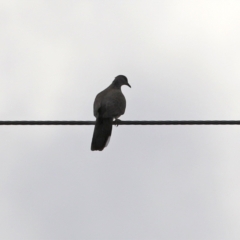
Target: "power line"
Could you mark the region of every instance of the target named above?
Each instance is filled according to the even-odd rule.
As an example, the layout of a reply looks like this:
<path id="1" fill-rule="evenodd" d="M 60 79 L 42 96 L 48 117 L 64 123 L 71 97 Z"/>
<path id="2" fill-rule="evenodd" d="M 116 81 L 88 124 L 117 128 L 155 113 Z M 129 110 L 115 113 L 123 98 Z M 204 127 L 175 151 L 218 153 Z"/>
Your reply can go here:
<path id="1" fill-rule="evenodd" d="M 240 125 L 240 120 L 170 120 L 150 121 L 119 121 L 121 120 L 117 121 L 117 125 Z M 72 121 L 46 120 L 40 121 L 38 120 L 34 121 L 30 120 L 28 121 L 24 120 L 18 121 L 12 121 L 6 120 L 8 121 L 0 121 L 0 125 L 95 125 L 95 121 Z M 113 125 L 116 125 L 116 122 L 114 120 Z"/>

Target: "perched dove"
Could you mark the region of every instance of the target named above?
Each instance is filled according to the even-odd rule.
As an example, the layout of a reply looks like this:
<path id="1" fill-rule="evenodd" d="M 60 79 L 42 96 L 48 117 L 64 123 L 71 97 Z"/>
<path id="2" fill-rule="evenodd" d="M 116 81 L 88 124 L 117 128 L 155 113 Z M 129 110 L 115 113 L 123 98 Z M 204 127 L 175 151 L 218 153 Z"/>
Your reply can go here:
<path id="1" fill-rule="evenodd" d="M 118 75 L 114 80 L 110 86 L 98 94 L 95 99 L 94 104 L 94 115 L 96 118 L 96 122 L 93 135 L 91 147 L 91 151 L 97 150 L 102 151 L 108 144 L 111 136 L 113 119 L 115 118 L 117 120 L 120 116 L 124 114 L 126 106 L 126 101 L 124 96 L 121 90 L 121 86 L 124 85 L 131 87 L 126 77 L 122 75 Z"/>

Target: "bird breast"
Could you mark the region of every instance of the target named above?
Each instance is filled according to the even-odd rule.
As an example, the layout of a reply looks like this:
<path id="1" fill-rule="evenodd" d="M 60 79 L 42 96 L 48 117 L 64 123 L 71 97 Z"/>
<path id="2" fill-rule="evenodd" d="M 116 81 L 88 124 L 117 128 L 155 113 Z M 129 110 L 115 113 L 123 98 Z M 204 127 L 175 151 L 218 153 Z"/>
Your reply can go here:
<path id="1" fill-rule="evenodd" d="M 124 114 L 126 106 L 126 101 L 124 96 L 121 90 L 112 90 L 106 94 L 102 100 L 101 108 L 103 109 L 102 116 L 103 117 L 105 118 L 110 117 L 118 117 L 123 114 Z"/>

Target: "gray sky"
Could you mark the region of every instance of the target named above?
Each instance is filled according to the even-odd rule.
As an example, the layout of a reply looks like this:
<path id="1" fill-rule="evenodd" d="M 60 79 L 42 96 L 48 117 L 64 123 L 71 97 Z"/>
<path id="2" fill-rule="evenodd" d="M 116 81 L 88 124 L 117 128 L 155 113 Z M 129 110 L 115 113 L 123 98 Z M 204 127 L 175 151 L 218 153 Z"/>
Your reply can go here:
<path id="1" fill-rule="evenodd" d="M 240 90 L 240 2 L 236 0 L 195 0 L 167 0 L 89 1 L 0 0 L 0 17 L 0 111 L 2 120 L 94 120 L 92 106 L 96 94 L 108 86 L 117 74 L 127 75 L 132 88 L 122 87 L 127 101 L 127 108 L 122 120 L 239 120 Z M 156 240 L 160 239 L 179 240 L 238 240 L 240 235 L 240 150 L 240 126 L 124 126 L 114 127 L 110 145 L 102 152 L 90 152 L 93 126 L 0 126 L 0 239 L 9 240 L 96 240 Z"/>

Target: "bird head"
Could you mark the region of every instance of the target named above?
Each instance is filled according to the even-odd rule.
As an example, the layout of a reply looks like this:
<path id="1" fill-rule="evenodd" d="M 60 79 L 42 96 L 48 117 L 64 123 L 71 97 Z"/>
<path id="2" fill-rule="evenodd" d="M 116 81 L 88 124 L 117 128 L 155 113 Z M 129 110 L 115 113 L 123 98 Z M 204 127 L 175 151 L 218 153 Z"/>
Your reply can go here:
<path id="1" fill-rule="evenodd" d="M 118 87 L 121 87 L 122 85 L 126 85 L 130 87 L 131 88 L 130 84 L 128 82 L 127 76 L 126 78 L 124 75 L 119 75 L 116 77 L 115 78 L 113 82 L 114 85 Z"/>

